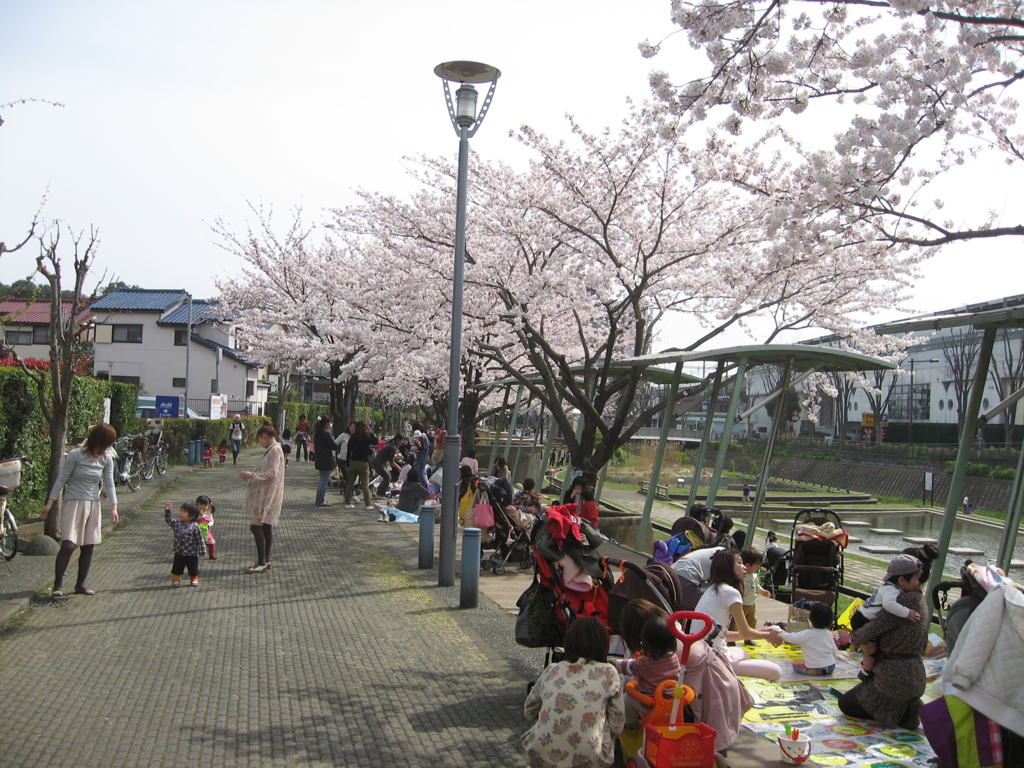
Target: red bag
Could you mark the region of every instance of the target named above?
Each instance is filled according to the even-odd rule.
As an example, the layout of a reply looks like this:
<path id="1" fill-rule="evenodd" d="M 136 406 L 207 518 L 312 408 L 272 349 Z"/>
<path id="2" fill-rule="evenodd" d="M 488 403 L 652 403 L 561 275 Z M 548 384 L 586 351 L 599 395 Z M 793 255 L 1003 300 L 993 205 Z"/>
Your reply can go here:
<path id="1" fill-rule="evenodd" d="M 474 525 L 479 528 L 488 528 L 495 526 L 495 521 L 493 509 L 491 505 L 486 503 L 477 503 L 474 508 Z"/>

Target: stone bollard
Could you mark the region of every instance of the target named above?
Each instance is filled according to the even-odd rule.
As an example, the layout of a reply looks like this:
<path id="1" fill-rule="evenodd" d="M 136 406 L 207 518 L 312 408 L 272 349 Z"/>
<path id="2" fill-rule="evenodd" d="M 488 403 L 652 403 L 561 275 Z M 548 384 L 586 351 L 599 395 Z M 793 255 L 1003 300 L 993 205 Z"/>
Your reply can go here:
<path id="1" fill-rule="evenodd" d="M 434 548 L 435 508 L 431 506 L 422 506 L 419 513 L 419 550 L 418 565 L 419 569 L 432 569 L 434 564 Z"/>
<path id="2" fill-rule="evenodd" d="M 464 528 L 463 533 L 463 540 L 461 570 L 460 601 L 460 608 L 477 608 L 479 599 L 479 583 L 481 556 L 481 528 Z"/>

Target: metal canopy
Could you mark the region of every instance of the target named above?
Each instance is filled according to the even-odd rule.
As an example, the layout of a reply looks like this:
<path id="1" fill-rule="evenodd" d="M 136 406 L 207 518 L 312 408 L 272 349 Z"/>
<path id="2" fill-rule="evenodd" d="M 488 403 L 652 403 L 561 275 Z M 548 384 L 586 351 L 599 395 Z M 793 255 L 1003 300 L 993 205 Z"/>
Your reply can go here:
<path id="1" fill-rule="evenodd" d="M 795 373 L 812 367 L 820 371 L 851 371 L 896 369 L 896 365 L 880 359 L 859 353 L 838 349 L 795 344 L 791 345 L 752 345 L 693 352 L 669 350 L 660 353 L 621 360 L 618 364 L 634 366 L 638 364 L 650 366 L 667 364 L 701 362 L 737 362 L 744 359 L 749 366 L 791 364 Z"/>
<path id="2" fill-rule="evenodd" d="M 983 332 L 976 368 L 971 384 L 957 453 L 944 512 L 943 522 L 939 536 L 939 556 L 933 567 L 933 573 L 939 574 L 932 591 L 941 579 L 944 566 L 966 480 L 974 436 L 979 423 L 985 384 L 988 378 L 993 348 L 998 330 L 1024 327 L 1024 307 L 943 313 L 884 324 L 875 327 L 876 334 L 885 335 L 970 327 Z M 998 564 L 1005 572 L 1009 567 L 1024 505 L 1024 446 L 1022 446 L 998 554 Z M 999 405 L 1004 406 L 1013 401 L 1012 396 Z M 993 409 L 986 417 L 991 417 L 998 409 Z"/>
<path id="3" fill-rule="evenodd" d="M 1024 308 L 1014 308 L 972 312 L 961 312 L 949 314 L 939 314 L 878 325 L 874 329 L 877 335 L 887 335 L 972 326 L 977 329 L 996 328 L 1017 328 L 1024 327 Z"/>
<path id="4" fill-rule="evenodd" d="M 636 357 L 621 361 L 615 361 L 607 369 L 598 367 L 573 366 L 569 370 L 576 376 L 582 379 L 585 374 L 608 371 L 610 373 L 622 375 L 638 368 L 644 369 L 643 380 L 659 384 L 669 384 L 675 381 L 675 375 L 674 371 L 656 368 L 649 368 L 650 363 L 636 363 L 646 358 Z M 485 389 L 502 386 L 513 386 L 523 383 L 520 379 L 511 378 L 474 385 L 475 388 Z M 697 384 L 703 382 L 703 378 L 683 374 L 680 380 L 682 384 Z M 540 375 L 535 373 L 523 376 L 528 382 L 542 382 Z"/>

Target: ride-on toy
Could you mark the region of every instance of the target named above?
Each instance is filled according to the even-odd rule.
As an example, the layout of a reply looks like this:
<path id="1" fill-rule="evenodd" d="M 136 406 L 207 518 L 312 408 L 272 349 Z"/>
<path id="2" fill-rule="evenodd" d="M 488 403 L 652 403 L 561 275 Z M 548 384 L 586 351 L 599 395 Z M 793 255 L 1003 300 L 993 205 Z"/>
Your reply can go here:
<path id="1" fill-rule="evenodd" d="M 704 723 L 686 722 L 685 709 L 695 698 L 695 692 L 683 683 L 691 646 L 710 632 L 714 625 L 710 617 L 705 614 L 691 611 L 679 611 L 669 617 L 669 628 L 684 646 L 680 656 L 681 668 L 678 682 L 670 680 L 660 683 L 652 696 L 641 695 L 635 681 L 627 683 L 625 692 L 649 709 L 637 731 L 626 731 L 619 737 L 628 768 L 716 768 L 715 749 L 716 731 Z M 683 632 L 679 622 L 698 621 L 703 625 L 697 633 L 688 634 Z"/>

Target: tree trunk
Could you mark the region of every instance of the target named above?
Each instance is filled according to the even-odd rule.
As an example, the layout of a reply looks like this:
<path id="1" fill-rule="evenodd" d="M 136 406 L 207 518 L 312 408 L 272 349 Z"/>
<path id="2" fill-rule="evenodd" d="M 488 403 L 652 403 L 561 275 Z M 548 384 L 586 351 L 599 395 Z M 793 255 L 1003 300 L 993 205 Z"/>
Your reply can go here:
<path id="1" fill-rule="evenodd" d="M 62 421 L 58 420 L 51 432 L 49 461 L 48 466 L 48 481 L 47 494 L 51 490 L 56 482 L 61 470 L 64 458 L 67 430 L 66 426 L 67 422 L 66 416 Z M 60 509 L 59 504 L 61 500 L 57 499 L 51 510 L 44 527 L 45 534 L 59 541 L 61 536 L 60 525 Z"/>

